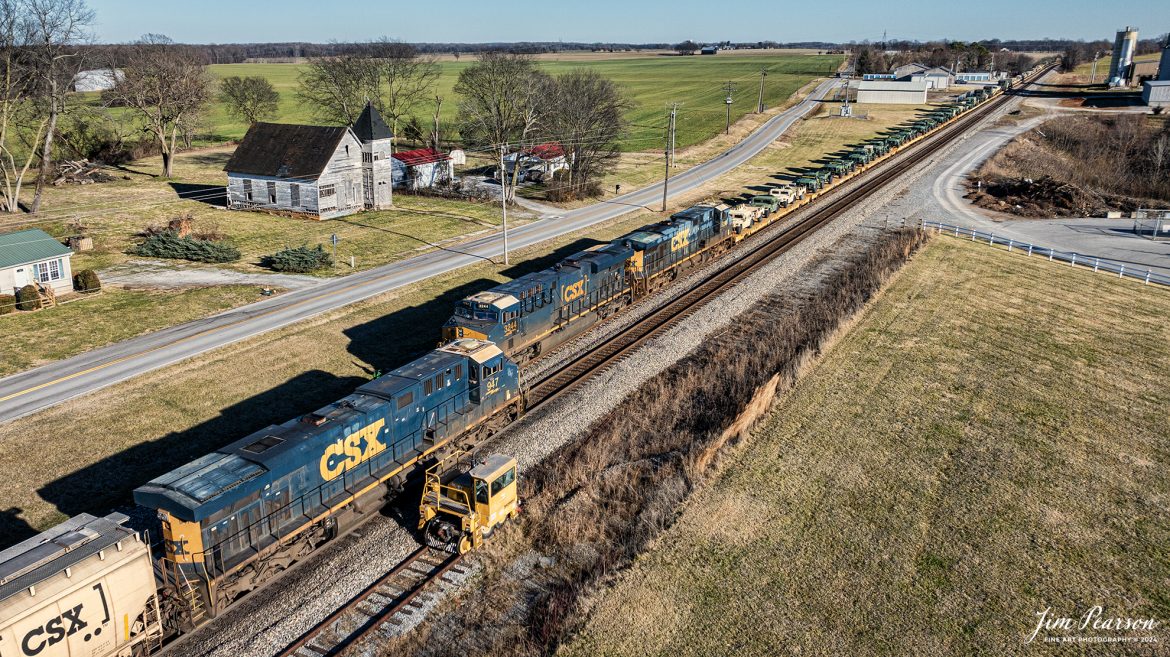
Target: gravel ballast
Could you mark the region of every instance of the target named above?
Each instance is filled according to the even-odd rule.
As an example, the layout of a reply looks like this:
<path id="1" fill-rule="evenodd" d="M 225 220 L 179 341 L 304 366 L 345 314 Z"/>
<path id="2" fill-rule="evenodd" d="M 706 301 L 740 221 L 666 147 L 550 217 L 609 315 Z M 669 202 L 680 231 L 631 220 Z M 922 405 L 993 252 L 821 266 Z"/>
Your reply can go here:
<path id="1" fill-rule="evenodd" d="M 700 308 L 685 323 L 650 341 L 642 348 L 566 395 L 519 420 L 492 442 L 490 450 L 516 456 L 522 472 L 583 432 L 638 386 L 693 351 L 708 336 L 724 330 L 734 318 L 767 295 L 786 289 L 796 291 L 815 283 L 843 255 L 861 247 L 886 226 L 916 223 L 930 193 L 930 183 L 949 154 L 961 148 L 967 139 L 963 136 L 915 167 L 897 182 L 863 201 L 854 210 L 816 232 L 730 290 Z M 172 655 L 231 657 L 275 654 L 418 548 L 412 527 L 405 527 L 394 518 L 386 516 L 375 518 L 270 585 L 246 597 L 211 624 L 173 647 Z M 525 375 L 532 377 L 653 310 L 705 272 L 696 271 L 543 359 Z M 1007 107 L 983 123 L 994 121 Z"/>

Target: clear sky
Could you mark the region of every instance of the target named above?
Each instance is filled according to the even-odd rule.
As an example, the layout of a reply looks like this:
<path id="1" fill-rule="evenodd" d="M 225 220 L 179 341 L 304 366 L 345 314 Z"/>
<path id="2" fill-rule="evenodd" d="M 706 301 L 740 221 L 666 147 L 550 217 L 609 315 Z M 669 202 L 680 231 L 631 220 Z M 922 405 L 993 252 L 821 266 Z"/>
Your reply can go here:
<path id="1" fill-rule="evenodd" d="M 890 38 L 975 40 L 985 38 L 1108 38 L 1127 24 L 1139 27 L 1143 39 L 1170 31 L 1170 3 L 1166 0 L 1121 0 L 1110 2 L 1079 0 L 989 0 L 961 3 L 950 0 L 803 0 L 525 0 L 413 0 L 186 0 L 89 0 L 97 15 L 96 37 L 100 42 L 127 42 L 147 33 L 162 33 L 179 42 L 200 43 L 361 41 L 384 36 L 415 42 L 574 41 L 644 42 L 713 41 L 879 41 L 886 30 Z"/>

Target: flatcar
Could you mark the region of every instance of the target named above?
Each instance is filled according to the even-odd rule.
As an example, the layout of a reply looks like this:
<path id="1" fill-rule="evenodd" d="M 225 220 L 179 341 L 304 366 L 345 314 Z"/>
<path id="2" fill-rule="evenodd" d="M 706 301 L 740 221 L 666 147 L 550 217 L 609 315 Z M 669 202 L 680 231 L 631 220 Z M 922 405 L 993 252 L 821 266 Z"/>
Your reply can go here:
<path id="1" fill-rule="evenodd" d="M 677 275 L 679 271 L 710 255 L 712 247 L 726 245 L 729 235 L 728 207 L 704 205 L 688 208 L 659 223 L 651 224 L 594 249 L 575 254 L 548 269 L 525 275 L 457 302 L 452 316 L 443 326 L 442 335 L 444 342 L 466 338 L 486 340 L 499 344 L 506 354 L 522 364 L 580 334 L 599 321 Z"/>
<path id="2" fill-rule="evenodd" d="M 155 479 L 133 491 L 138 505 L 156 510 L 163 529 L 165 580 L 188 604 L 186 625 L 198 624 L 204 615 L 213 617 L 237 599 L 376 512 L 415 472 L 459 446 L 467 447 L 511 422 L 524 410 L 518 368 L 495 344 L 474 340 L 458 340 L 359 387 L 353 394 L 307 415 L 262 430 Z"/>

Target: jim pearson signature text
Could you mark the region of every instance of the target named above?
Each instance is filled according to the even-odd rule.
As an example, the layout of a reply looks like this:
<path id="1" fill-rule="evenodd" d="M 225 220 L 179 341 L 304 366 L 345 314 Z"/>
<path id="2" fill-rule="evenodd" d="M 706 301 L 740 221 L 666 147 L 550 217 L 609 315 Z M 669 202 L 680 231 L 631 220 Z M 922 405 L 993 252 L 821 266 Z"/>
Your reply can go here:
<path id="1" fill-rule="evenodd" d="M 1117 640 L 1121 638 L 1138 640 L 1142 638 L 1131 636 L 1122 637 L 1122 633 L 1143 633 L 1148 636 L 1160 625 L 1155 618 L 1137 618 L 1106 616 L 1102 606 L 1098 605 L 1091 608 L 1078 618 L 1054 615 L 1051 607 L 1035 613 L 1039 621 L 1025 643 L 1030 643 L 1043 633 L 1042 639 L 1046 641 L 1054 640 L 1059 641 L 1068 639 L 1049 637 L 1049 633 L 1083 632 L 1090 629 L 1102 633 L 1108 633 Z M 1069 638 L 1076 641 L 1093 641 L 1100 637 L 1083 637 Z"/>

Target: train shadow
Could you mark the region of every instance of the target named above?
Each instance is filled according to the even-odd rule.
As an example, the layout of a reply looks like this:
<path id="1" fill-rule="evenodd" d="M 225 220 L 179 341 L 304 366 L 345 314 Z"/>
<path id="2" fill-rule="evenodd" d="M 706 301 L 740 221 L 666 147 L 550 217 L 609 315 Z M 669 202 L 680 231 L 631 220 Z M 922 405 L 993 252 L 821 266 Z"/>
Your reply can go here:
<path id="1" fill-rule="evenodd" d="M 20 517 L 23 510 L 14 506 L 0 511 L 0 550 L 34 536 L 38 533 L 27 521 Z"/>
<path id="2" fill-rule="evenodd" d="M 441 336 L 440 327 L 452 315 L 455 304 L 460 300 L 499 284 L 497 280 L 482 278 L 447 290 L 422 304 L 411 306 L 346 329 L 342 332 L 350 339 L 348 350 L 357 360 L 368 364 L 374 368 L 371 373 L 384 372 L 404 364 L 438 346 Z M 572 255 L 594 246 L 607 243 L 596 239 L 581 238 L 545 255 L 515 263 L 499 272 L 506 279 L 513 279 L 526 274 L 548 268 Z"/>
<path id="3" fill-rule="evenodd" d="M 133 488 L 268 426 L 285 422 L 344 397 L 377 373 L 389 371 L 438 346 L 441 326 L 450 316 L 456 301 L 496 285 L 496 279 L 480 278 L 444 291 L 423 303 L 410 306 L 343 330 L 349 341 L 347 351 L 367 376 L 342 376 L 316 369 L 301 373 L 279 385 L 219 410 L 214 417 L 190 428 L 135 445 L 43 485 L 37 493 L 68 517 L 85 512 L 101 515 L 130 501 Z M 579 239 L 543 256 L 519 262 L 500 272 L 504 277 L 511 278 L 549 267 L 573 254 L 605 242 L 592 239 Z M 0 548 L 36 534 L 19 516 L 20 509 L 0 510 Z"/>

